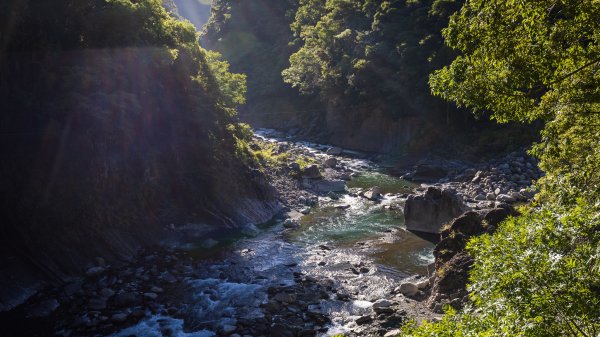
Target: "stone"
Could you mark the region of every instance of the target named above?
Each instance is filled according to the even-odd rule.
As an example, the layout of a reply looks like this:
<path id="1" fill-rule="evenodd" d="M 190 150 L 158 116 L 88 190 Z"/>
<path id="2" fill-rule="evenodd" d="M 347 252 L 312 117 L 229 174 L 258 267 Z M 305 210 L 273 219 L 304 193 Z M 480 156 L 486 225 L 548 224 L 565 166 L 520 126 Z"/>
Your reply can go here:
<path id="1" fill-rule="evenodd" d="M 106 298 L 108 298 L 112 297 L 115 293 L 115 291 L 109 288 L 104 288 L 100 291 L 100 295 Z"/>
<path id="2" fill-rule="evenodd" d="M 338 209 L 345 210 L 350 208 L 352 206 L 348 205 L 344 204 L 345 205 L 336 205 L 335 208 Z"/>
<path id="3" fill-rule="evenodd" d="M 301 208 L 300 213 L 305 215 L 309 214 L 311 210 L 310 207 L 306 207 L 302 209 Z"/>
<path id="4" fill-rule="evenodd" d="M 409 282 L 404 282 L 406 283 L 402 283 L 398 288 L 398 291 L 404 295 L 407 296 L 412 296 L 416 295 L 419 291 L 419 290 L 416 284 Z"/>
<path id="5" fill-rule="evenodd" d="M 364 192 L 363 196 L 367 199 L 374 201 L 379 199 L 382 198 L 381 191 L 379 187 L 374 187 L 369 190 L 370 191 Z"/>
<path id="6" fill-rule="evenodd" d="M 487 196 L 483 194 L 480 194 L 476 195 L 474 199 L 478 201 L 480 201 L 487 200 Z"/>
<path id="7" fill-rule="evenodd" d="M 207 238 L 201 242 L 200 246 L 206 249 L 209 249 L 215 247 L 219 242 L 211 238 Z"/>
<path id="8" fill-rule="evenodd" d="M 316 182 L 312 186 L 313 190 L 320 192 L 326 193 L 331 192 L 344 192 L 346 187 L 345 181 L 343 180 L 324 180 Z"/>
<path id="9" fill-rule="evenodd" d="M 86 270 L 85 275 L 91 277 L 96 276 L 104 272 L 106 268 L 98 266 L 97 267 L 93 267 Z"/>
<path id="10" fill-rule="evenodd" d="M 223 333 L 228 334 L 233 332 L 236 331 L 237 327 L 233 325 L 223 325 L 221 329 Z"/>
<path id="11" fill-rule="evenodd" d="M 154 287 L 151 287 L 151 292 L 156 293 L 160 293 L 164 292 L 164 289 L 156 286 L 152 286 Z"/>
<path id="12" fill-rule="evenodd" d="M 102 298 L 93 298 L 88 301 L 88 307 L 92 310 L 98 310 L 98 311 L 106 309 L 107 305 L 107 303 L 106 299 Z"/>
<path id="13" fill-rule="evenodd" d="M 242 336 L 236 333 L 234 334 L 232 334 L 228 337 L 240 337 Z"/>
<path id="14" fill-rule="evenodd" d="M 393 304 L 390 300 L 384 299 L 380 299 L 374 302 L 372 307 L 375 309 L 376 308 L 385 308 L 389 307 Z"/>
<path id="15" fill-rule="evenodd" d="M 404 207 L 405 223 L 408 230 L 430 233 L 440 233 L 442 225 L 457 217 L 469 208 L 453 190 L 447 189 L 441 190 L 434 187 L 429 187 L 424 195 L 410 195 L 406 201 Z"/>
<path id="16" fill-rule="evenodd" d="M 384 337 L 395 337 L 400 335 L 401 331 L 399 329 L 396 329 L 389 331 L 384 334 Z"/>
<path id="17" fill-rule="evenodd" d="M 417 283 L 416 284 L 416 285 L 419 290 L 423 290 L 427 288 L 430 284 L 428 279 L 421 281 Z"/>
<path id="18" fill-rule="evenodd" d="M 135 293 L 125 292 L 127 293 L 121 293 L 114 296 L 113 300 L 114 304 L 118 307 L 123 307 L 128 306 L 136 302 L 136 297 Z"/>
<path id="19" fill-rule="evenodd" d="M 37 318 L 41 318 L 46 317 L 52 314 L 60 305 L 60 303 L 55 299 L 51 299 L 43 301 L 34 307 L 27 315 L 27 317 Z"/>
<path id="20" fill-rule="evenodd" d="M 288 165 L 289 169 L 295 172 L 299 172 L 301 171 L 301 167 L 300 164 L 296 162 L 293 162 Z"/>
<path id="21" fill-rule="evenodd" d="M 295 228 L 299 227 L 299 224 L 297 220 L 291 219 L 286 219 L 283 224 L 284 228 L 290 228 L 288 229 Z"/>
<path id="22" fill-rule="evenodd" d="M 111 316 L 111 320 L 114 322 L 120 323 L 126 321 L 129 315 L 126 313 L 116 313 Z"/>
<path id="23" fill-rule="evenodd" d="M 508 195 L 505 194 L 501 194 L 496 197 L 496 200 L 502 202 L 511 203 L 516 201 L 515 198 L 512 197 Z"/>
<path id="24" fill-rule="evenodd" d="M 105 262 L 104 258 L 100 257 L 96 257 L 95 260 L 97 264 L 97 265 L 102 267 L 105 266 Z"/>
<path id="25" fill-rule="evenodd" d="M 370 316 L 362 316 L 355 320 L 356 324 L 361 325 L 369 323 L 373 321 L 373 318 Z"/>
<path id="26" fill-rule="evenodd" d="M 293 293 L 286 293 L 282 292 L 277 294 L 272 298 L 280 302 L 289 304 L 291 303 L 295 303 L 297 300 L 297 295 Z"/>
<path id="27" fill-rule="evenodd" d="M 309 179 L 317 179 L 322 177 L 319 169 L 317 165 L 313 164 L 306 167 L 302 170 L 302 176 Z"/>
<path id="28" fill-rule="evenodd" d="M 149 293 L 143 293 L 144 297 L 149 299 L 154 300 L 158 298 L 158 294 L 151 292 L 147 292 Z"/>
<path id="29" fill-rule="evenodd" d="M 332 147 L 328 149 L 327 148 L 326 154 L 329 155 L 341 155 L 343 153 L 343 149 L 342 149 L 338 147 Z"/>
<path id="30" fill-rule="evenodd" d="M 332 168 L 333 168 L 337 167 L 338 163 L 338 162 L 337 158 L 333 157 L 329 157 L 331 158 L 326 159 L 324 163 L 325 167 Z"/>
<path id="31" fill-rule="evenodd" d="M 493 193 L 489 193 L 486 195 L 486 199 L 491 201 L 495 201 L 496 199 L 496 195 Z"/>

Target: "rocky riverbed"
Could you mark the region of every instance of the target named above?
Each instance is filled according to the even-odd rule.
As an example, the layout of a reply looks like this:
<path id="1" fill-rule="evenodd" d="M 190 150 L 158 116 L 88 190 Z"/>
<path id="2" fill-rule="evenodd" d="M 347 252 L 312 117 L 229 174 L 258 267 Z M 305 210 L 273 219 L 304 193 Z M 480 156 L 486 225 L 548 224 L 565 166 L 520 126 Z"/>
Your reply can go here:
<path id="1" fill-rule="evenodd" d="M 45 336 L 223 336 L 238 337 L 261 336 L 327 336 L 342 332 L 347 336 L 392 336 L 407 319 L 434 320 L 440 317 L 440 300 L 447 304 L 455 298 L 434 293 L 436 302 L 430 301 L 432 286 L 437 293 L 440 283 L 434 276 L 434 247 L 440 235 L 415 234 L 405 229 L 403 213 L 408 199 L 427 196 L 432 190 L 451 191 L 465 209 L 486 209 L 527 200 L 533 196 L 531 181 L 539 176 L 535 162 L 519 152 L 494 161 L 475 164 L 447 161 L 426 161 L 406 170 L 394 172 L 405 179 L 386 174 L 386 169 L 376 164 L 376 157 L 327 146 L 287 140 L 280 134 L 263 129 L 257 136 L 257 141 L 271 143 L 277 152 L 289 154 L 286 164 L 269 168 L 267 173 L 272 184 L 276 187 L 285 210 L 279 217 L 266 224 L 248 224 L 235 233 L 212 233 L 202 224 L 173 224 L 170 230 L 184 234 L 195 231 L 199 240 L 166 240 L 163 246 L 141 252 L 137 259 L 107 266 L 102 257 L 85 271 L 85 276 L 66 285 L 45 290 L 11 313 L 2 315 L 2 335 Z"/>

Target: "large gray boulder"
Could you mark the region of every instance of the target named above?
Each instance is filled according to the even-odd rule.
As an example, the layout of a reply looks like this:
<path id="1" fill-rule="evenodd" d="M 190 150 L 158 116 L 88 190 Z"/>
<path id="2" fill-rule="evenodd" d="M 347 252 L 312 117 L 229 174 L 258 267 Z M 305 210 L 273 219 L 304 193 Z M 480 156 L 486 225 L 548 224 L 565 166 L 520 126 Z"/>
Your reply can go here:
<path id="1" fill-rule="evenodd" d="M 468 208 L 454 190 L 450 189 L 441 190 L 430 186 L 424 195 L 410 195 L 406 201 L 404 209 L 405 223 L 408 230 L 430 233 L 440 233 L 442 226 L 458 216 L 468 210 Z"/>

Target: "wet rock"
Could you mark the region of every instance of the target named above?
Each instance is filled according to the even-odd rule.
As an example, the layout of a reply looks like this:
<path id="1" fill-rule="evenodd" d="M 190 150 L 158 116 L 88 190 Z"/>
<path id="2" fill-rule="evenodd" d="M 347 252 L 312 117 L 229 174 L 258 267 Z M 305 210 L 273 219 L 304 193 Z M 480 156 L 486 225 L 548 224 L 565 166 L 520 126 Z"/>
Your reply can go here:
<path id="1" fill-rule="evenodd" d="M 300 213 L 305 215 L 309 214 L 311 210 L 310 207 L 306 207 L 302 209 L 301 208 Z"/>
<path id="2" fill-rule="evenodd" d="M 156 286 L 152 286 L 154 287 L 151 287 L 151 292 L 156 293 L 160 293 L 164 292 L 164 289 Z"/>
<path id="3" fill-rule="evenodd" d="M 364 193 L 363 195 L 365 198 L 373 201 L 378 200 L 382 198 L 381 191 L 379 187 L 374 187 L 369 190 L 365 192 Z"/>
<path id="4" fill-rule="evenodd" d="M 232 333 L 232 332 L 236 331 L 237 327 L 233 325 L 223 325 L 221 329 L 222 332 L 226 334 Z"/>
<path id="5" fill-rule="evenodd" d="M 297 295 L 294 293 L 277 293 L 273 298 L 278 301 L 280 302 L 289 304 L 294 303 L 297 301 Z"/>
<path id="6" fill-rule="evenodd" d="M 348 205 L 345 205 L 345 204 L 343 205 L 336 205 L 335 208 L 338 209 L 345 210 L 350 208 L 352 206 Z"/>
<path id="7" fill-rule="evenodd" d="M 468 208 L 454 190 L 447 189 L 441 190 L 434 187 L 429 187 L 424 195 L 410 195 L 406 201 L 404 208 L 405 222 L 407 229 L 417 231 L 431 233 L 439 233 L 443 224 L 444 224 L 466 211 Z"/>

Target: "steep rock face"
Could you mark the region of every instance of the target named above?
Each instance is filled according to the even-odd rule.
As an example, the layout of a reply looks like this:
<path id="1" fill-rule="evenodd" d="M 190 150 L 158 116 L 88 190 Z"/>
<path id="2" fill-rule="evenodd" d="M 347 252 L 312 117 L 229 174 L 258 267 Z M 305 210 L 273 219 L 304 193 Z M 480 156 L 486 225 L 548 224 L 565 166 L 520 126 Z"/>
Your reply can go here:
<path id="1" fill-rule="evenodd" d="M 435 265 L 436 271 L 428 304 L 435 312 L 441 312 L 442 306 L 448 304 L 458 309 L 462 307 L 468 300 L 468 293 L 466 289 L 470 270 L 475 260 L 465 252 L 466 245 L 470 238 L 486 233 L 493 233 L 501 222 L 513 213 L 512 209 L 497 208 L 478 211 L 469 211 L 456 218 L 441 232 L 441 240 L 434 249 Z"/>
<path id="2" fill-rule="evenodd" d="M 404 210 L 405 222 L 407 229 L 417 231 L 431 233 L 440 233 L 442 226 L 459 215 L 467 210 L 467 207 L 461 199 L 457 196 L 455 191 L 448 189 L 441 190 L 434 187 L 429 187 L 424 195 L 412 195 L 406 200 Z"/>

